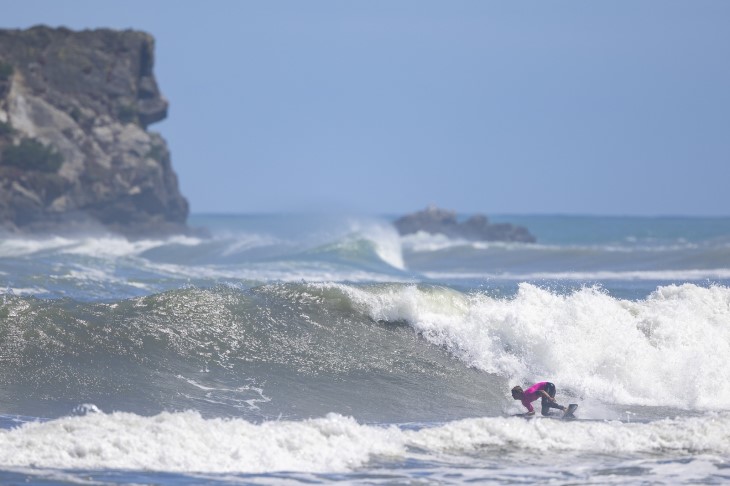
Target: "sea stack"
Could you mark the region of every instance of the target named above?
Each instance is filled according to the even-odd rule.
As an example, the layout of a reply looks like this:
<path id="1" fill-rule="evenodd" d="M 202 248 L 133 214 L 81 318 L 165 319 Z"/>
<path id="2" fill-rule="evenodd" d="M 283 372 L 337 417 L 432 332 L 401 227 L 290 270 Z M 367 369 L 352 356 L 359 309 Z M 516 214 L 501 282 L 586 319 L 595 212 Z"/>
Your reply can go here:
<path id="1" fill-rule="evenodd" d="M 7 232 L 52 232 L 94 229 L 109 230 L 129 235 L 187 231 L 188 202 L 181 194 L 165 140 L 146 127 L 167 117 L 168 102 L 161 95 L 154 76 L 154 38 L 149 34 L 133 30 L 119 31 L 105 29 L 80 31 L 39 26 L 24 30 L 0 30 L 0 229 Z"/>
<path id="2" fill-rule="evenodd" d="M 433 234 L 442 234 L 452 238 L 460 238 L 475 241 L 507 241 L 533 243 L 537 240 L 526 228 L 506 223 L 490 223 L 487 217 L 481 214 L 476 214 L 463 221 L 459 221 L 455 212 L 438 208 L 434 206 L 430 206 L 423 210 L 401 217 L 393 223 L 401 235 L 412 234 L 422 232 Z"/>

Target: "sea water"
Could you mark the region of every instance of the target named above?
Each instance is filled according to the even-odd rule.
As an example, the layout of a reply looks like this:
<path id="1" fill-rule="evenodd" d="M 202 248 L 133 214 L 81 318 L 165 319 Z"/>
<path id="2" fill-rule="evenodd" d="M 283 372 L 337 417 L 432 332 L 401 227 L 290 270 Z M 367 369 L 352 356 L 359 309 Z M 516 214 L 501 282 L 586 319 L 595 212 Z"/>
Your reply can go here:
<path id="1" fill-rule="evenodd" d="M 191 225 L 207 228 L 210 235 L 129 240 L 109 234 L 26 237 L 4 235 L 0 243 L 0 483 L 153 484 L 300 484 L 304 483 L 433 484 L 487 483 L 622 484 L 726 483 L 730 477 L 730 218 L 651 218 L 516 216 L 493 219 L 526 225 L 539 239 L 535 244 L 467 241 L 422 233 L 399 237 L 389 218 L 298 215 L 193 216 Z M 510 387 L 545 380 L 556 383 L 559 403 L 579 403 L 576 421 L 513 417 L 523 409 L 509 394 Z"/>

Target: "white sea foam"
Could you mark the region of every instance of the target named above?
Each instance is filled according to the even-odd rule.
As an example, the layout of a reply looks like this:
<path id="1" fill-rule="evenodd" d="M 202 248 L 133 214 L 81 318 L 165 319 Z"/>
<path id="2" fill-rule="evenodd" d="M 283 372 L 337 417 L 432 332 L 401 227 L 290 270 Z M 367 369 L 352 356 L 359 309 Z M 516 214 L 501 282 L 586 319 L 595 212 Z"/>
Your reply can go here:
<path id="1" fill-rule="evenodd" d="M 9 238 L 0 240 L 0 257 L 17 257 L 34 254 L 39 252 L 59 249 L 73 245 L 74 241 L 70 239 L 61 237 L 54 237 L 50 238 Z"/>
<path id="2" fill-rule="evenodd" d="M 0 257 L 15 257 L 29 255 L 45 251 L 56 251 L 66 254 L 81 255 L 102 258 L 130 256 L 138 255 L 150 249 L 166 245 L 197 246 L 204 240 L 197 238 L 185 236 L 174 236 L 162 239 L 129 240 L 123 237 L 107 235 L 109 236 L 72 238 L 59 236 L 46 238 L 11 238 L 0 240 Z"/>
<path id="3" fill-rule="evenodd" d="M 443 250 L 462 247 L 467 247 L 478 250 L 484 250 L 495 247 L 506 248 L 525 248 L 525 243 L 493 242 L 466 240 L 462 238 L 458 238 L 450 237 L 440 233 L 434 234 L 419 231 L 419 232 L 407 235 L 401 236 L 401 241 L 404 248 L 410 251 L 419 253 L 428 252 L 437 252 Z M 530 248 L 536 248 L 536 245 L 531 245 Z"/>
<path id="4" fill-rule="evenodd" d="M 69 280 L 81 283 L 94 283 L 113 284 L 132 287 L 144 290 L 149 290 L 149 286 L 141 282 L 137 282 L 128 278 L 122 277 L 115 275 L 115 268 L 104 266 L 95 267 L 84 265 L 75 264 L 64 272 L 50 276 L 51 279 L 59 281 Z"/>
<path id="5" fill-rule="evenodd" d="M 726 415 L 712 415 L 705 417 L 666 419 L 648 423 L 626 423 L 614 421 L 591 421 L 565 422 L 550 420 L 537 420 L 529 421 L 512 418 L 488 418 L 466 419 L 449 423 L 442 426 L 406 432 L 408 445 L 435 452 L 463 453 L 487 449 L 556 452 L 570 451 L 592 453 L 708 453 L 727 454 L 730 450 L 730 418 Z"/>
<path id="6" fill-rule="evenodd" d="M 40 295 L 44 294 L 49 291 L 45 289 L 40 287 L 8 287 L 4 289 L 0 289 L 0 295 L 8 295 L 25 296 Z"/>
<path id="7" fill-rule="evenodd" d="M 714 409 L 730 409 L 730 368 L 726 364 L 730 352 L 730 288 L 719 286 L 705 287 L 689 284 L 660 287 L 644 300 L 634 301 L 613 298 L 598 288 L 584 288 L 565 295 L 522 282 L 517 294 L 510 298 L 494 298 L 480 294 L 465 294 L 445 288 L 420 288 L 416 286 L 357 287 L 331 284 L 347 293 L 355 304 L 375 320 L 406 321 L 432 343 L 445 347 L 470 366 L 506 377 L 517 385 L 539 380 L 551 380 L 576 395 L 596 398 L 611 403 Z"/>
<path id="8" fill-rule="evenodd" d="M 362 466 L 372 455 L 402 455 L 404 451 L 398 428 L 392 427 L 387 429 L 360 425 L 353 419 L 332 415 L 326 418 L 292 422 L 269 422 L 257 425 L 242 420 L 204 419 L 196 412 L 165 413 L 152 417 L 143 417 L 129 413 L 93 414 L 82 417 L 68 417 L 44 423 L 33 423 L 8 431 L 0 431 L 0 464 L 7 466 L 32 466 L 50 468 L 119 469 L 167 471 L 230 472 L 258 472 L 287 470 L 306 471 L 345 471 Z"/>
<path id="9" fill-rule="evenodd" d="M 404 249 L 415 253 L 434 252 L 457 248 L 468 248 L 479 251 L 490 250 L 525 250 L 557 253 L 570 252 L 594 252 L 617 253 L 648 252 L 664 252 L 690 250 L 695 250 L 704 247 L 727 248 L 728 244 L 722 241 L 715 241 L 699 243 L 679 239 L 675 242 L 665 242 L 627 238 L 624 242 L 588 244 L 552 244 L 497 241 L 477 241 L 460 238 L 450 237 L 443 234 L 433 234 L 420 231 L 416 233 L 402 236 L 401 239 Z"/>
<path id="10" fill-rule="evenodd" d="M 131 240 L 121 237 L 109 237 L 91 238 L 87 238 L 76 241 L 75 244 L 63 250 L 64 253 L 102 258 L 135 256 L 154 248 L 169 245 L 194 246 L 201 244 L 202 239 L 184 236 L 174 236 L 169 238 L 156 240 L 155 239 Z"/>
<path id="11" fill-rule="evenodd" d="M 191 266 L 145 262 L 145 269 L 173 278 L 229 280 L 239 280 L 259 282 L 390 282 L 413 282 L 417 279 L 404 276 L 395 276 L 362 270 L 344 268 L 324 262 L 307 262 L 286 261 L 282 262 L 253 263 L 239 266 Z"/>
<path id="12" fill-rule="evenodd" d="M 343 472 L 357 470 L 375 458 L 381 461 L 400 461 L 415 457 L 446 461 L 462 454 L 489 456 L 494 454 L 523 453 L 651 454 L 665 456 L 730 453 L 730 418 L 725 415 L 660 420 L 652 423 L 530 421 L 514 418 L 485 418 L 467 419 L 415 430 L 360 424 L 353 419 L 334 414 L 322 418 L 299 421 L 278 421 L 255 424 L 239 419 L 204 419 L 195 411 L 144 417 L 128 413 L 96 413 L 39 423 L 28 423 L 14 429 L 0 431 L 0 462 L 5 468 L 18 467 L 73 469 L 111 469 L 210 473 L 296 471 L 323 472 Z"/>

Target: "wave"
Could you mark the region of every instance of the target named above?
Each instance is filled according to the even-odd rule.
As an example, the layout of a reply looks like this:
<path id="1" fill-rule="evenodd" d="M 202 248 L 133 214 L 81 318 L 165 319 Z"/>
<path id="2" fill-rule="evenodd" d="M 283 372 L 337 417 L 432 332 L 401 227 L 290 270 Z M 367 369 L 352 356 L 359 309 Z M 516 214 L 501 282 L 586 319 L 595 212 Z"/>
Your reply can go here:
<path id="1" fill-rule="evenodd" d="M 113 235 L 6 239 L 0 242 L 0 286 L 21 293 L 53 298 L 66 297 L 88 300 L 110 300 L 122 297 L 133 297 L 178 288 L 183 285 L 210 286 L 222 281 L 250 285 L 274 281 L 411 281 L 412 277 L 405 270 L 399 238 L 392 226 L 376 221 L 352 220 L 344 227 L 329 228 L 311 236 L 277 234 L 266 229 L 258 231 L 222 231 L 209 238 L 178 236 L 156 239 L 131 240 Z"/>
<path id="2" fill-rule="evenodd" d="M 404 256 L 409 268 L 425 279 L 441 281 L 465 280 L 474 282 L 495 279 L 518 281 L 551 280 L 596 281 L 694 281 L 707 279 L 724 281 L 730 279 L 730 246 L 726 240 L 715 240 L 698 243 L 687 242 L 670 245 L 665 244 L 647 245 L 632 244 L 564 245 L 457 241 L 438 236 L 419 235 L 406 237 L 403 242 Z"/>
<path id="3" fill-rule="evenodd" d="M 192 257 L 205 257 L 209 263 L 231 262 L 232 257 L 263 247 L 280 247 L 279 251 L 288 252 L 290 257 L 302 252 L 316 252 L 321 248 L 340 249 L 345 255 L 354 252 L 356 257 L 365 257 L 364 252 L 371 253 L 391 267 L 404 269 L 399 237 L 395 229 L 389 224 L 373 220 L 348 220 L 345 229 L 337 228 L 321 234 L 312 242 L 308 237 L 303 244 L 300 238 L 286 239 L 268 232 L 222 231 L 208 238 L 181 236 L 172 236 L 164 238 L 130 240 L 122 236 L 111 235 L 26 237 L 18 238 L 6 238 L 0 241 L 0 258 L 8 258 L 35 255 L 41 253 L 79 256 L 102 259 L 112 259 L 141 256 L 151 258 L 169 256 L 170 250 L 192 249 L 193 253 L 185 251 L 181 254 L 187 261 Z"/>
<path id="4" fill-rule="evenodd" d="M 0 286 L 5 292 L 47 298 L 68 298 L 91 301 L 111 301 L 148 295 L 188 286 L 209 287 L 222 283 L 251 288 L 269 282 L 447 282 L 470 285 L 475 281 L 498 280 L 517 282 L 538 280 L 606 282 L 657 281 L 691 281 L 712 280 L 727 283 L 730 277 L 728 246 L 720 241 L 697 248 L 686 248 L 660 256 L 629 246 L 630 251 L 614 251 L 609 247 L 554 246 L 516 243 L 472 242 L 453 240 L 437 235 L 416 234 L 401 238 L 388 222 L 361 218 L 323 224 L 310 232 L 309 222 L 289 233 L 285 231 L 290 223 L 264 220 L 259 227 L 225 228 L 214 233 L 211 238 L 175 237 L 132 241 L 109 235 L 98 237 L 87 236 L 7 239 L 0 242 Z M 644 296 L 652 289 L 651 285 L 640 288 Z"/>
<path id="5" fill-rule="evenodd" d="M 280 471 L 343 472 L 357 470 L 372 461 L 386 464 L 424 458 L 447 463 L 457 455 L 488 457 L 497 453 L 505 461 L 512 455 L 526 452 L 595 454 L 650 455 L 662 457 L 701 454 L 727 455 L 730 451 L 730 418 L 726 415 L 661 420 L 649 423 L 530 421 L 514 418 L 488 418 L 468 419 L 416 429 L 360 424 L 352 418 L 331 414 L 321 418 L 298 421 L 274 421 L 255 424 L 239 419 L 205 419 L 195 412 L 165 413 L 150 417 L 118 412 L 113 414 L 91 413 L 81 417 L 68 417 L 41 423 L 27 423 L 14 429 L 0 431 L 0 463 L 5 467 L 23 467 L 86 470 L 111 469 L 180 472 L 233 473 L 256 473 Z"/>
<path id="6" fill-rule="evenodd" d="M 730 289 L 722 286 L 703 287 L 691 284 L 658 287 L 648 298 L 636 301 L 613 298 L 598 287 L 581 288 L 565 295 L 522 282 L 515 297 L 495 298 L 481 293 L 467 294 L 444 288 L 425 288 L 414 286 L 391 286 L 384 288 L 362 288 L 332 284 L 347 294 L 356 306 L 375 320 L 390 322 L 405 321 L 431 343 L 444 347 L 466 364 L 518 383 L 547 380 L 559 383 L 576 396 L 598 397 L 609 403 L 659 406 L 664 404 L 686 408 L 730 409 L 730 390 L 721 384 L 730 382 L 730 371 L 725 365 L 725 358 L 730 352 Z"/>
<path id="7" fill-rule="evenodd" d="M 72 237 L 66 236 L 7 238 L 0 242 L 0 258 L 28 256 L 40 253 L 55 253 L 86 256 L 100 258 L 136 256 L 154 248 L 169 245 L 196 246 L 202 244 L 203 239 L 183 236 L 174 236 L 162 239 L 150 239 L 132 240 L 119 236 L 108 235 L 104 236 Z"/>
<path id="8" fill-rule="evenodd" d="M 540 245 L 532 243 L 506 242 L 492 241 L 477 241 L 451 237 L 439 233 L 435 234 L 419 231 L 419 232 L 407 235 L 401 236 L 402 245 L 405 250 L 416 253 L 439 252 L 446 250 L 464 248 L 469 248 L 475 250 L 485 250 L 493 248 L 514 249 L 529 247 L 533 249 L 540 248 L 549 248 L 544 245 Z"/>
<path id="9" fill-rule="evenodd" d="M 281 283 L 243 289 L 223 285 L 209 289 L 188 288 L 110 303 L 39 300 L 20 296 L 6 296 L 0 308 L 0 376 L 9 406 L 26 415 L 29 407 L 41 407 L 37 414 L 59 415 L 68 404 L 93 401 L 101 406 L 144 413 L 191 408 L 215 415 L 248 413 L 252 417 L 305 417 L 333 411 L 370 419 L 419 420 L 500 414 L 516 407 L 505 391 L 512 385 L 547 379 L 557 384 L 561 396 L 619 406 L 672 407 L 678 409 L 724 410 L 730 408 L 730 371 L 724 364 L 730 350 L 730 289 L 722 286 L 674 285 L 658 287 L 649 297 L 638 300 L 617 299 L 596 286 L 561 292 L 523 283 L 514 296 L 499 297 L 429 285 L 396 284 Z"/>
<path id="10" fill-rule="evenodd" d="M 414 282 L 415 278 L 405 274 L 385 274 L 372 269 L 360 269 L 344 266 L 329 262 L 307 261 L 282 261 L 284 262 L 252 263 L 241 267 L 223 266 L 207 266 L 197 267 L 177 264 L 145 263 L 144 268 L 158 274 L 173 279 L 184 279 L 190 282 L 198 282 L 202 287 L 208 282 L 224 281 L 233 285 L 237 282 L 249 283 L 255 285 L 264 282 L 324 282 L 328 281 L 341 282 Z"/>
<path id="11" fill-rule="evenodd" d="M 351 227 L 354 232 L 364 235 L 373 243 L 376 253 L 381 260 L 395 268 L 401 270 L 405 270 L 405 264 L 403 259 L 401 242 L 399 234 L 392 225 L 376 221 L 364 222 L 355 221 L 351 223 Z"/>
<path id="12" fill-rule="evenodd" d="M 585 281 L 592 282 L 618 280 L 623 281 L 641 280 L 658 281 L 687 281 L 710 280 L 730 280 L 730 268 L 715 268 L 712 269 L 646 270 L 618 271 L 601 270 L 591 271 L 564 271 L 520 273 L 507 272 L 503 273 L 448 272 L 424 272 L 424 276 L 430 279 L 439 281 L 450 280 L 509 280 L 522 282 L 527 281 L 550 280 L 558 281 L 562 280 Z"/>
<path id="13" fill-rule="evenodd" d="M 449 250 L 465 248 L 478 251 L 497 250 L 527 250 L 554 253 L 597 253 L 668 252 L 687 250 L 710 249 L 714 248 L 723 249 L 730 247 L 730 243 L 724 239 L 698 242 L 688 241 L 682 238 L 678 238 L 672 242 L 631 238 L 627 238 L 620 242 L 585 244 L 530 243 L 499 241 L 477 241 L 451 237 L 441 234 L 434 234 L 423 232 L 418 232 L 413 234 L 402 236 L 402 244 L 405 250 L 416 253 L 439 252 Z"/>
<path id="14" fill-rule="evenodd" d="M 326 411 L 357 412 L 361 417 L 433 418 L 438 405 L 448 408 L 447 416 L 466 416 L 484 412 L 498 413 L 497 401 L 484 405 L 485 392 L 472 387 L 477 371 L 466 368 L 442 349 L 431 346 L 404 324 L 380 324 L 355 309 L 344 293 L 305 284 L 278 284 L 246 289 L 224 286 L 207 289 L 188 288 L 112 303 L 87 303 L 64 300 L 52 301 L 7 295 L 0 310 L 0 379 L 5 385 L 8 407 L 24 414 L 33 409 L 38 415 L 59 416 L 73 403 L 92 401 L 101 406 L 144 413 L 191 408 L 215 415 L 244 414 L 251 417 L 302 416 L 320 415 Z M 432 389 L 445 391 L 444 397 L 428 402 Z M 489 390 L 500 390 L 489 377 L 481 380 Z M 326 402 L 331 410 L 321 409 Z"/>

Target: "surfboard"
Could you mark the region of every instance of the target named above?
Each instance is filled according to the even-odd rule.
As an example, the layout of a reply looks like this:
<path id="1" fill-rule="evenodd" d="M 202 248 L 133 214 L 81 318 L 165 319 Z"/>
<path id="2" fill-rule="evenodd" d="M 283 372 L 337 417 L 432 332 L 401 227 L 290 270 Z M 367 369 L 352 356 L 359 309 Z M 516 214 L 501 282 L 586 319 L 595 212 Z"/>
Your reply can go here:
<path id="1" fill-rule="evenodd" d="M 574 413 L 578 406 L 577 404 L 569 404 L 567 411 L 564 414 L 562 418 L 565 419 L 573 419 L 575 418 Z"/>
<path id="2" fill-rule="evenodd" d="M 527 413 L 513 415 L 515 416 L 527 419 L 537 419 L 535 418 L 544 419 L 567 420 L 578 420 L 574 413 L 578 406 L 577 404 L 569 404 L 568 409 L 561 415 L 549 415 L 545 416 L 536 414 L 531 415 L 525 414 Z"/>

